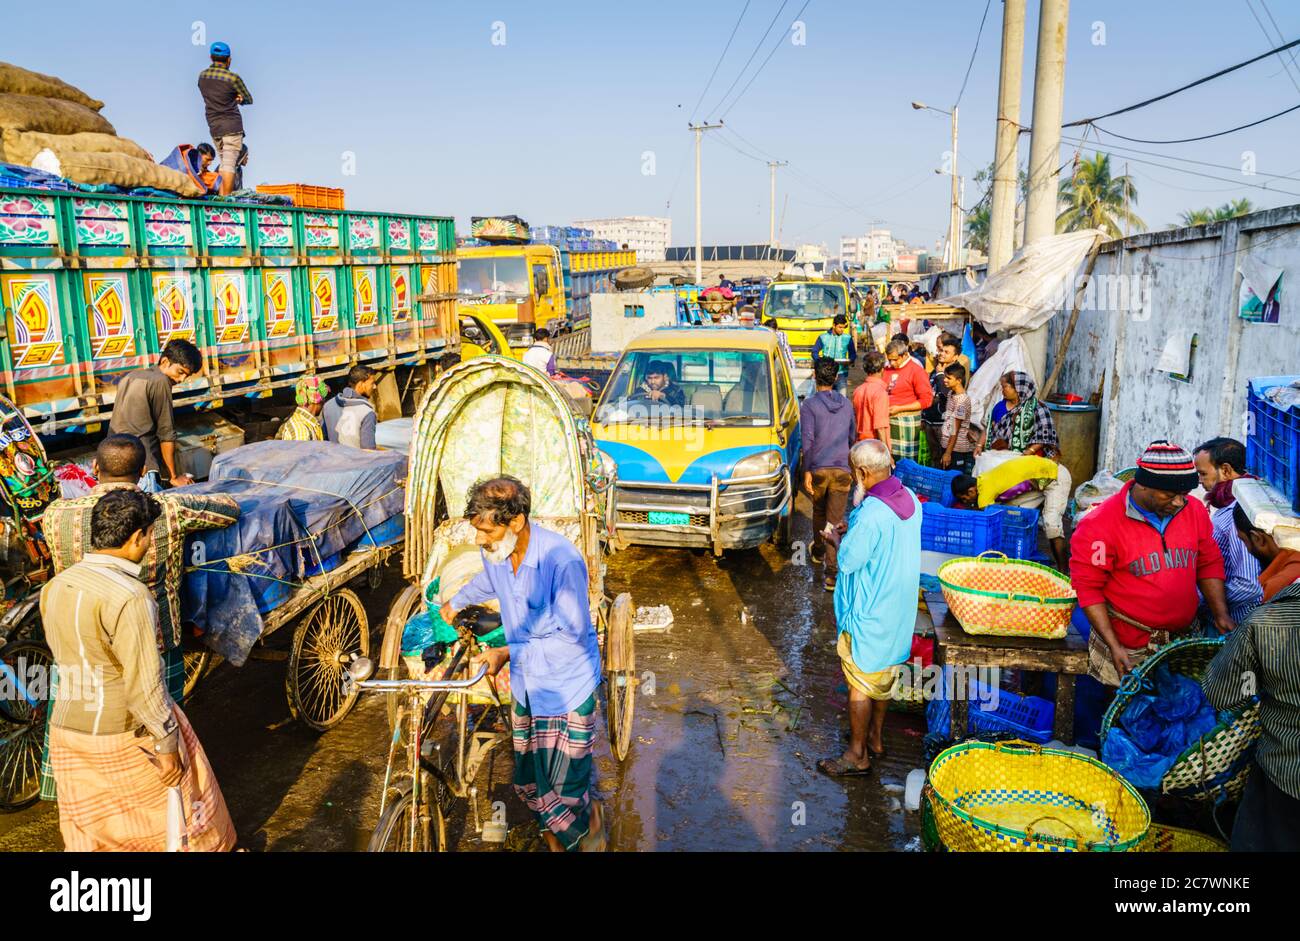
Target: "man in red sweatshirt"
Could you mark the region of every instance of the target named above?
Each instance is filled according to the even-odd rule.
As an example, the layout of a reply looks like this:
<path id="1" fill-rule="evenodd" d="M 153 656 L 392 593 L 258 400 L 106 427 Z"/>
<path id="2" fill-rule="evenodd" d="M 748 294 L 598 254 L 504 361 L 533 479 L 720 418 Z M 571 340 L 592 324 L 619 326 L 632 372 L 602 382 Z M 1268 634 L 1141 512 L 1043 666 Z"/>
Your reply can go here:
<path id="1" fill-rule="evenodd" d="M 1188 451 L 1163 439 L 1152 443 L 1139 460 L 1134 480 L 1082 518 L 1072 537 L 1070 574 L 1080 605 L 1092 626 L 1089 641 L 1090 673 L 1099 681 L 1114 686 L 1153 651 L 1196 625 L 1199 587 L 1219 632 L 1226 633 L 1235 627 L 1228 611 L 1224 586 L 1225 570 L 1208 512 L 1199 501 L 1187 501 L 1187 495 L 1198 483 L 1194 459 Z"/>

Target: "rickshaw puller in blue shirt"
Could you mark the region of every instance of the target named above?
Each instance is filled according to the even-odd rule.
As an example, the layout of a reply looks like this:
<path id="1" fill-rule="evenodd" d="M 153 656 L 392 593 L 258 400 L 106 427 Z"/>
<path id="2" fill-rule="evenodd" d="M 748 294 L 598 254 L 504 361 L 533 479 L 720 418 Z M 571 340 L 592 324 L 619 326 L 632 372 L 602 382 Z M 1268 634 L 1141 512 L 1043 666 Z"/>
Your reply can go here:
<path id="1" fill-rule="evenodd" d="M 478 482 L 470 491 L 464 515 L 476 529 L 485 569 L 442 606 L 441 615 L 449 624 L 460 609 L 497 598 L 508 646 L 484 650 L 470 665 L 471 676 L 484 663 L 492 676 L 507 662 L 511 663 L 512 711 L 512 742 L 515 758 L 513 783 L 520 798 L 536 816 L 552 851 L 604 849 L 605 831 L 601 806 L 591 799 L 590 786 L 595 725 L 595 691 L 601 676 L 600 650 L 590 614 L 587 564 L 577 548 L 560 534 L 530 522 L 531 493 L 518 478 L 503 476 Z"/>

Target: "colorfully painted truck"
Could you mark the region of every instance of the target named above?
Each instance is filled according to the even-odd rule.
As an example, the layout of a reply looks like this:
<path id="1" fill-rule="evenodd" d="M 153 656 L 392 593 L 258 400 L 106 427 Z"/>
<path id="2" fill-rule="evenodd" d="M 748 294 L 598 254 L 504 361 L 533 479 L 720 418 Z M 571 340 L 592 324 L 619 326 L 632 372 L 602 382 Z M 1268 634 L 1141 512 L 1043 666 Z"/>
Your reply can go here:
<path id="1" fill-rule="evenodd" d="M 129 371 L 152 363 L 170 338 L 189 338 L 204 352 L 205 370 L 175 389 L 177 406 L 220 407 L 224 396 L 265 396 L 310 371 L 326 377 L 341 375 L 357 361 L 379 366 L 417 366 L 457 342 L 454 222 L 452 218 L 312 209 L 257 204 L 0 188 L 0 280 L 2 389 L 43 434 L 98 430 L 109 418 L 118 380 Z"/>
<path id="2" fill-rule="evenodd" d="M 457 252 L 458 309 L 462 315 L 471 313 L 496 323 L 514 350 L 521 351 L 531 346 L 534 329 L 545 326 L 556 334 L 586 325 L 590 317 L 590 295 L 612 289 L 613 273 L 636 264 L 635 252 L 571 248 L 572 241 L 542 242 L 531 240 L 486 242 L 461 246 Z"/>

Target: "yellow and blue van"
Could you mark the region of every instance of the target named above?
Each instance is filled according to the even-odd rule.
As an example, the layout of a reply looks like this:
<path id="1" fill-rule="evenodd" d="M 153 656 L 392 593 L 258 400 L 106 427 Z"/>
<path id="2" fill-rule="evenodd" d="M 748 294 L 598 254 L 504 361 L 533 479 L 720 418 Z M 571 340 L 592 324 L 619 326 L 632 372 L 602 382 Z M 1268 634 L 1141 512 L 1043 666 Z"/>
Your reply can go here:
<path id="1" fill-rule="evenodd" d="M 617 466 L 617 481 L 610 498 L 609 515 L 616 544 L 710 548 L 718 556 L 724 549 L 750 549 L 769 539 L 788 543 L 793 501 L 792 481 L 800 450 L 799 407 L 790 373 L 776 333 L 763 327 L 658 327 L 631 342 L 621 355 L 595 409 L 592 426 L 597 445 Z"/>

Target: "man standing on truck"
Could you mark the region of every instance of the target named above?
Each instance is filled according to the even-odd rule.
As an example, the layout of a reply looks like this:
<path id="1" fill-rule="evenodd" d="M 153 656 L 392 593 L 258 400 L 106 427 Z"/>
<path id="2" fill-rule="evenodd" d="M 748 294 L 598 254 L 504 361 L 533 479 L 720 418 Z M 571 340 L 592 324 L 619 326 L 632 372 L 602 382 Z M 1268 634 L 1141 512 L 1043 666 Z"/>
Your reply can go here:
<path id="1" fill-rule="evenodd" d="M 219 195 L 226 196 L 233 191 L 239 162 L 243 152 L 244 129 L 240 107 L 253 104 L 253 98 L 242 78 L 230 70 L 231 49 L 225 42 L 213 42 L 210 48 L 211 65 L 201 72 L 197 82 L 205 107 L 205 116 L 219 159 L 220 181 Z"/>
<path id="2" fill-rule="evenodd" d="M 163 472 L 172 486 L 183 486 L 194 482 L 192 476 L 177 474 L 172 388 L 200 371 L 202 366 L 202 354 L 191 342 L 181 339 L 172 339 L 163 348 L 157 365 L 128 373 L 119 383 L 109 428 L 110 434 L 136 435 L 146 447 L 145 471 L 139 482 L 140 489 L 147 493 L 161 493 Z"/>

